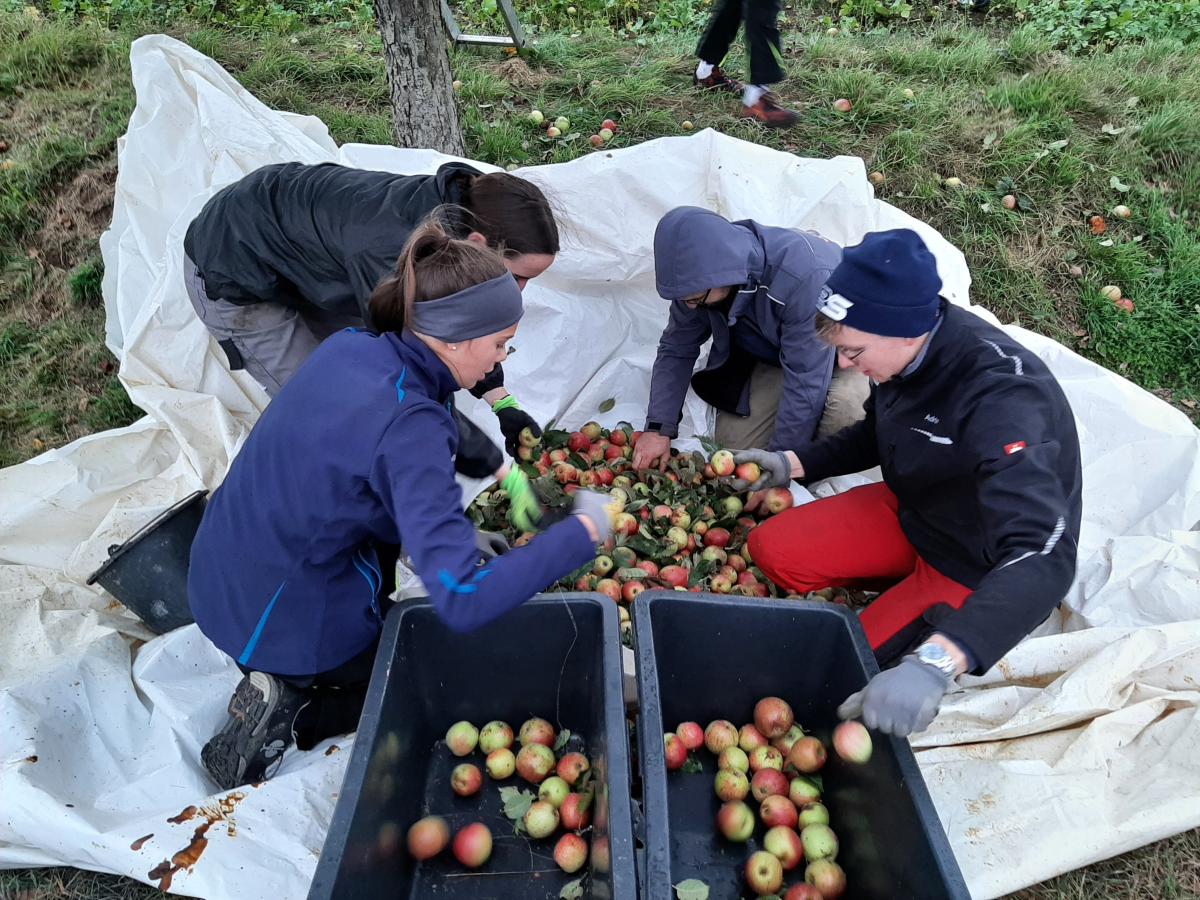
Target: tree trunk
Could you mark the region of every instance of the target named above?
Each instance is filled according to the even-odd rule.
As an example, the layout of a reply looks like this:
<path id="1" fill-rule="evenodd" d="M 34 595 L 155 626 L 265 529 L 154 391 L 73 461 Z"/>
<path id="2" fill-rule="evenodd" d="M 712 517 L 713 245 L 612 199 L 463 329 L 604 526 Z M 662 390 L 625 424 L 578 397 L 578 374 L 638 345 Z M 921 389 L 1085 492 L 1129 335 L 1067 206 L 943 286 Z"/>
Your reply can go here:
<path id="1" fill-rule="evenodd" d="M 441 16 L 439 0 L 373 0 L 382 39 L 393 111 L 393 130 L 397 145 L 402 147 L 429 148 L 456 155 L 464 155 L 463 139 L 455 103 L 447 46 L 448 39 Z"/>

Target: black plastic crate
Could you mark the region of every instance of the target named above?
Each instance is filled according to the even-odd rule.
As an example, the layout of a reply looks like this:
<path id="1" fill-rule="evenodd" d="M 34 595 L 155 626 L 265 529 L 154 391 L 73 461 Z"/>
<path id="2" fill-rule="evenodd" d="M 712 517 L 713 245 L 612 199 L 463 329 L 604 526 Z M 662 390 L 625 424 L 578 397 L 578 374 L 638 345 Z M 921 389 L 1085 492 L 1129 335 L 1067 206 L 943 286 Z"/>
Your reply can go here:
<path id="1" fill-rule="evenodd" d="M 456 635 L 443 625 L 426 600 L 403 602 L 388 616 L 350 762 L 310 892 L 310 900 L 354 900 L 358 898 L 450 898 L 556 900 L 563 886 L 591 870 L 584 897 L 634 900 L 637 886 L 629 796 L 630 779 L 628 741 L 622 694 L 619 631 L 616 608 L 610 599 L 596 594 L 557 594 L 535 598 L 494 623 L 468 635 Z M 487 776 L 479 750 L 462 760 L 435 746 L 452 723 L 465 718 L 480 727 L 492 718 L 507 721 L 515 730 L 531 716 L 540 716 L 583 737 L 594 774 L 592 848 L 607 839 L 611 864 L 607 873 L 593 866 L 593 853 L 585 869 L 573 876 L 560 871 L 552 859 L 555 837 L 536 842 L 514 835 L 512 822 L 504 816 L 496 783 Z M 435 859 L 417 864 L 403 846 L 409 825 L 428 813 L 445 816 L 453 833 L 473 821 L 484 821 L 493 833 L 494 848 L 490 861 L 476 871 L 458 865 L 448 847 Z M 469 760 L 484 770 L 484 789 L 471 798 L 456 797 L 448 786 L 452 766 Z M 515 775 L 501 784 L 537 790 Z"/>
<path id="2" fill-rule="evenodd" d="M 838 705 L 879 670 L 855 615 L 842 606 L 815 602 L 766 600 L 682 592 L 645 592 L 633 606 L 640 702 L 638 739 L 645 821 L 645 859 L 641 874 L 643 900 L 674 900 L 673 885 L 693 877 L 709 884 L 711 900 L 750 896 L 743 879 L 744 862 L 760 847 L 761 823 L 747 844 L 730 843 L 716 830 L 715 759 L 703 748 L 695 753 L 704 767 L 703 773 L 666 772 L 662 734 L 687 720 L 705 727 L 713 719 L 728 719 L 738 726 L 752 721 L 754 702 L 765 696 L 781 696 L 793 706 L 797 722 L 831 748 L 823 775 L 824 798 L 841 845 L 836 861 L 847 871 L 847 897 L 861 900 L 935 900 L 970 897 L 908 743 L 873 732 L 874 754 L 865 767 L 840 761 L 829 744 Z M 784 876 L 787 886 L 803 881 L 804 863 Z"/>

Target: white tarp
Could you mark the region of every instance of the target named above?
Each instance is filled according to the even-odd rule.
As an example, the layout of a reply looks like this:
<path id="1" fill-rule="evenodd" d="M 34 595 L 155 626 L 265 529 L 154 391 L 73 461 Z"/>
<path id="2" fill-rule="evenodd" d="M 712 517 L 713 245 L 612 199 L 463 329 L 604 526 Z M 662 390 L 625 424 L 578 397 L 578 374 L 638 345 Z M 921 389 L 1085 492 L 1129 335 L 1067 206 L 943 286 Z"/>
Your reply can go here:
<path id="1" fill-rule="evenodd" d="M 146 632 L 103 592 L 82 586 L 87 573 L 148 517 L 195 489 L 217 485 L 267 397 L 244 373 L 231 374 L 190 307 L 183 290 L 181 241 L 186 225 L 212 192 L 264 163 L 334 161 L 401 172 L 432 172 L 444 158 L 429 152 L 333 143 L 320 121 L 269 111 L 210 60 L 168 37 L 137 40 L 131 55 L 138 104 L 121 145 L 113 225 L 102 241 L 109 342 L 119 357 L 122 382 L 147 416 L 128 428 L 92 436 L 0 473 L 0 867 L 71 864 L 149 880 L 150 869 L 188 847 L 199 822 L 214 821 L 195 867 L 174 873 L 171 890 L 191 896 L 245 900 L 304 897 L 334 804 L 351 741 L 343 738 L 286 758 L 281 774 L 261 787 L 213 796 L 198 763 L 199 748 L 221 720 L 237 670 L 191 627 L 142 644 Z M 933 727 L 913 743 L 973 896 L 990 897 L 1200 824 L 1200 537 L 1200 432 L 1167 404 L 1043 337 L 1016 330 L 1059 376 L 1076 412 L 1083 447 L 1085 502 L 1078 577 L 1062 613 L 949 702 Z M 573 424 L 593 417 L 604 398 L 619 403 L 602 421 L 639 420 L 666 306 L 653 292 L 651 239 L 658 216 L 679 203 L 706 205 L 730 216 L 813 228 L 845 244 L 873 229 L 908 224 L 927 236 L 953 299 L 966 303 L 969 278 L 962 255 L 934 232 L 872 196 L 860 159 L 804 160 L 707 131 L 527 171 L 554 195 L 570 222 L 567 245 L 552 270 L 532 285 L 507 379 L 535 416 Z M 710 431 L 704 406 L 691 398 L 683 433 Z M 167 822 L 192 805 L 203 808 L 191 821 Z M 467 409 L 498 437 L 493 417 Z"/>

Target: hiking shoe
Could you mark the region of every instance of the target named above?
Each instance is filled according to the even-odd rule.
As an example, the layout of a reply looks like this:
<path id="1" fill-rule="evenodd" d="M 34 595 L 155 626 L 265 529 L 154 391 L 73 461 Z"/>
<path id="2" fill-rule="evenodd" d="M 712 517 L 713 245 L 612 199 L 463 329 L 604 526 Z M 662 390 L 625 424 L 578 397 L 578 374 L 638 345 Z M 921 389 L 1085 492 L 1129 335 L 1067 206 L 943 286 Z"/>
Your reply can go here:
<path id="1" fill-rule="evenodd" d="M 310 702 L 306 693 L 266 673 L 252 672 L 241 680 L 228 705 L 229 719 L 220 732 L 211 738 L 202 749 L 200 760 L 214 782 L 225 791 L 240 785 L 259 782 L 267 779 L 282 759 L 284 752 L 294 741 L 293 727 L 298 714 Z"/>
<path id="2" fill-rule="evenodd" d="M 777 97 L 770 93 L 764 93 L 755 104 L 748 106 L 743 103 L 741 117 L 754 119 L 768 128 L 789 128 L 799 120 L 799 114 L 780 105 Z"/>
<path id="3" fill-rule="evenodd" d="M 699 78 L 693 73 L 693 83 L 695 87 L 705 90 L 723 91 L 739 95 L 743 92 L 744 85 L 740 82 L 725 75 L 718 66 L 714 66 L 709 76 L 703 79 Z"/>

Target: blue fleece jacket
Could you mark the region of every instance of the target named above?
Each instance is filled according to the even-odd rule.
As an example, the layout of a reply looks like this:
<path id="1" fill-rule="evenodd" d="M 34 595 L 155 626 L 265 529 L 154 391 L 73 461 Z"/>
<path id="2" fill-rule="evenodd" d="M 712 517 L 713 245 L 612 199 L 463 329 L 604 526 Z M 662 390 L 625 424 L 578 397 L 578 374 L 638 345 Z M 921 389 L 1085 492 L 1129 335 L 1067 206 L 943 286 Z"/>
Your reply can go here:
<path id="1" fill-rule="evenodd" d="M 668 324 L 662 335 L 653 371 L 646 429 L 675 438 L 689 383 L 704 401 L 728 412 L 748 416 L 751 363 L 759 361 L 784 368 L 784 380 L 771 449 L 800 449 L 812 441 L 821 418 L 833 370 L 833 351 L 815 335 L 814 318 L 821 288 L 842 257 L 840 247 L 812 232 L 761 225 L 751 220 L 731 222 L 711 211 L 695 207 L 679 207 L 663 217 L 656 230 L 654 245 L 657 292 L 671 303 Z M 708 288 L 738 286 L 730 302 L 713 307 L 691 310 L 681 300 Z M 702 346 L 711 336 L 712 346 L 704 369 L 693 378 L 692 371 Z"/>
<path id="2" fill-rule="evenodd" d="M 495 619 L 593 557 L 595 549 L 582 522 L 574 516 L 550 528 L 528 544 L 478 567 L 474 528 L 463 512 L 461 491 L 453 476 L 458 434 L 450 413 L 450 397 L 458 386 L 444 364 L 415 336 L 351 331 L 337 333 L 322 344 L 268 406 L 209 503 L 191 551 L 189 599 L 198 626 L 215 645 L 247 667 L 280 675 L 310 675 L 334 669 L 366 649 L 381 633 L 380 599 L 394 580 L 379 570 L 374 544 L 399 544 L 411 558 L 439 616 L 452 630 L 469 631 Z"/>

